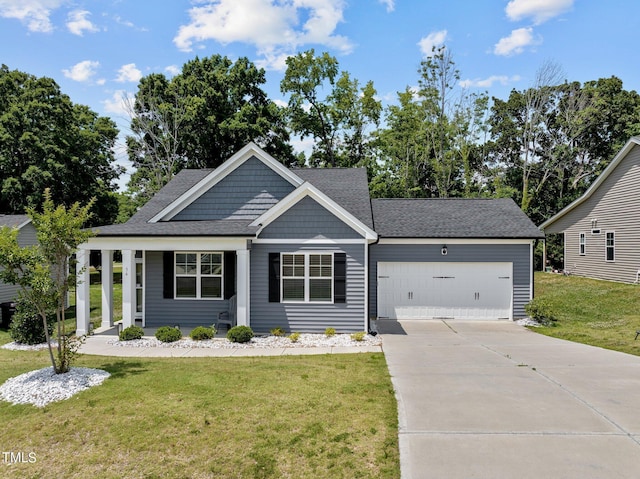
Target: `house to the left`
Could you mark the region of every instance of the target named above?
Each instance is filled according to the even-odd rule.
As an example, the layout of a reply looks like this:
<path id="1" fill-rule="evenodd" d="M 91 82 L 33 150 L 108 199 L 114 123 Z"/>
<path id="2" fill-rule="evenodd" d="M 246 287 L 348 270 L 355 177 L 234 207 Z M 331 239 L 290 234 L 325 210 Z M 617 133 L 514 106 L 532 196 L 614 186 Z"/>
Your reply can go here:
<path id="1" fill-rule="evenodd" d="M 20 246 L 28 246 L 37 244 L 36 230 L 32 223 L 30 218 L 26 215 L 14 215 L 0 214 L 0 228 L 4 227 L 15 228 L 19 229 L 18 238 L 18 242 Z M 0 282 L 0 305 L 2 305 L 2 326 L 8 326 L 9 318 L 13 308 L 10 304 L 17 299 L 19 287 L 11 284 L 7 284 Z"/>

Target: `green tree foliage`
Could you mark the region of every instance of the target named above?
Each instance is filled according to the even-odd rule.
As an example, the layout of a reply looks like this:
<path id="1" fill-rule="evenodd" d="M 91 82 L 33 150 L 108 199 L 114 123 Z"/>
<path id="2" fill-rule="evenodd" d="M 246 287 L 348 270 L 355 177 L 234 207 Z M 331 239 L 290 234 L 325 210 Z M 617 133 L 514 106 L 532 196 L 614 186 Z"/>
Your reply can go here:
<path id="1" fill-rule="evenodd" d="M 407 88 L 398 94 L 398 104 L 387 107 L 386 128 L 378 131 L 378 146 L 383 163 L 379 176 L 372 183 L 372 195 L 377 196 L 428 197 L 473 196 L 480 194 L 481 185 L 477 184 L 476 171 L 481 168 L 484 151 L 480 144 L 485 127 L 488 98 L 483 94 L 469 94 L 458 86 L 459 75 L 450 51 L 443 47 L 437 49 L 421 63 L 418 89 Z"/>
<path id="2" fill-rule="evenodd" d="M 54 204 L 50 190 L 45 190 L 41 213 L 34 208 L 28 208 L 28 213 L 37 232 L 38 245 L 22 247 L 18 244 L 18 230 L 4 227 L 0 230 L 0 281 L 20 286 L 21 295 L 27 302 L 35 307 L 42 320 L 49 348 L 49 353 L 54 371 L 58 374 L 67 372 L 71 365 L 78 342 L 68 337 L 64 322 L 64 316 L 67 294 L 70 288 L 76 286 L 76 276 L 69 273 L 70 259 L 79 245 L 87 241 L 93 234 L 92 230 L 82 229 L 90 216 L 90 210 L 93 205 L 93 200 L 84 206 L 75 203 L 69 207 Z M 56 314 L 56 333 L 58 343 L 55 356 L 47 325 L 47 317 L 52 311 Z"/>
<path id="3" fill-rule="evenodd" d="M 373 155 L 370 140 L 371 130 L 378 125 L 382 109 L 380 101 L 375 98 L 376 92 L 372 82 L 367 82 L 363 88 L 357 79 L 352 79 L 348 72 L 339 72 L 339 67 L 336 59 L 325 52 L 317 57 L 313 49 L 288 58 L 285 75 L 280 85 L 282 94 L 289 94 L 287 114 L 291 131 L 302 138 L 311 136 L 315 141 L 309 161 L 310 166 L 368 166 L 371 172 Z M 322 97 L 321 92 L 325 87 L 329 93 Z"/>
<path id="4" fill-rule="evenodd" d="M 131 192 L 138 196 L 138 204 L 143 203 L 163 186 L 182 168 L 215 168 L 252 140 L 276 158 L 287 163 L 295 161 L 288 141 L 289 137 L 281 109 L 268 98 L 262 87 L 265 82 L 265 73 L 246 58 L 241 58 L 233 62 L 226 57 L 214 55 L 203 59 L 197 57 L 184 65 L 181 73 L 170 79 L 161 74 L 152 74 L 142 78 L 130 108 L 132 133 L 127 139 L 129 157 L 136 169 L 129 184 Z"/>
<path id="5" fill-rule="evenodd" d="M 75 202 L 88 202 L 90 198 L 95 197 L 94 223 L 111 223 L 117 215 L 117 201 L 113 194 L 115 187 L 114 182 L 122 171 L 114 162 L 113 148 L 118 132 L 114 122 L 108 118 L 101 117 L 84 105 L 73 104 L 67 95 L 62 94 L 59 87 L 54 80 L 46 77 L 39 78 L 16 70 L 9 70 L 5 64 L 0 69 L 0 212 L 24 214 L 26 207 L 40 207 L 44 200 L 42 193 L 48 187 L 52 198 L 56 203 L 69 205 Z"/>

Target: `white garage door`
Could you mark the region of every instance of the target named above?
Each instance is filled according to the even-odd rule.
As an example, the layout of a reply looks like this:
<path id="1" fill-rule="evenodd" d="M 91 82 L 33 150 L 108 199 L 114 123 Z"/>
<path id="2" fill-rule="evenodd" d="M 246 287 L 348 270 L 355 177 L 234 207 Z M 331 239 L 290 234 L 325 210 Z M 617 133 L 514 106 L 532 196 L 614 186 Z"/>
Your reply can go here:
<path id="1" fill-rule="evenodd" d="M 436 319 L 441 318 L 464 319 L 511 319 L 512 303 L 512 263 L 423 263 L 401 262 L 378 262 L 378 316 L 382 318 L 401 319 Z"/>

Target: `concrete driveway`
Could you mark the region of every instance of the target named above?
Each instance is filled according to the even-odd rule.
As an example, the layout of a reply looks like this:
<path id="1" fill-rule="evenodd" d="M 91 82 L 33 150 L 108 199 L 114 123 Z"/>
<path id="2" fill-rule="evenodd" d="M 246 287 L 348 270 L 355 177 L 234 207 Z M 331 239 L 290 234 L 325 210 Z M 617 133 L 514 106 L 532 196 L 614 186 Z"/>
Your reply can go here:
<path id="1" fill-rule="evenodd" d="M 640 478 L 640 357 L 546 337 L 508 321 L 382 321 L 379 328 L 383 338 L 383 346 L 399 405 L 399 437 L 402 475 L 404 479 L 431 478 L 536 478 Z"/>

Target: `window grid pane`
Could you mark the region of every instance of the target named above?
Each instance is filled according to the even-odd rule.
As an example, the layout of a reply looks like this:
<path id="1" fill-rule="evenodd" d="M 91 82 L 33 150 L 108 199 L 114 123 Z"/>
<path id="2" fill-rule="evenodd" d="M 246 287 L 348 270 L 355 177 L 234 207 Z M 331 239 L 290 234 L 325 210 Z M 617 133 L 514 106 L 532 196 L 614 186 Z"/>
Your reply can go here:
<path id="1" fill-rule="evenodd" d="M 223 277 L 222 253 L 191 253 L 181 252 L 175 254 L 175 276 L 176 298 L 193 298 L 222 299 L 222 275 Z"/>
<path id="2" fill-rule="evenodd" d="M 331 302 L 333 298 L 333 255 L 325 253 L 281 253 L 281 269 L 282 301 L 310 302 Z"/>

